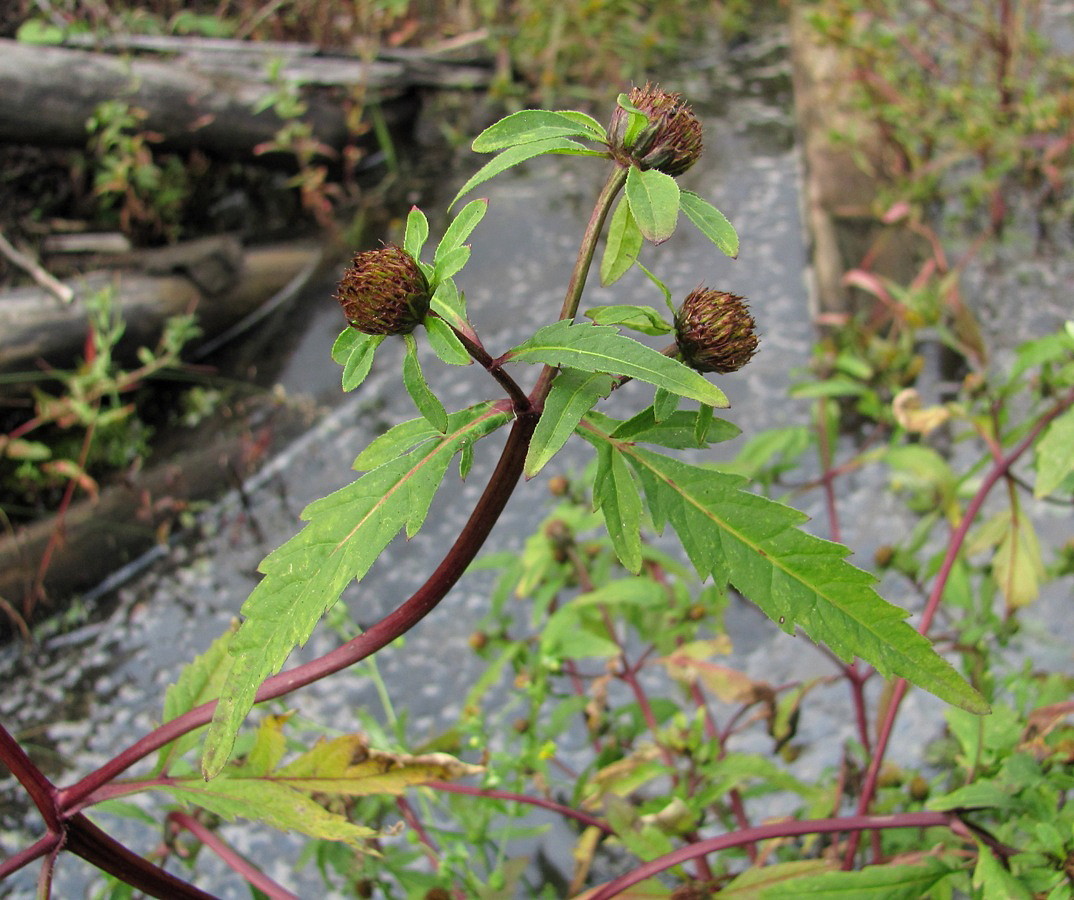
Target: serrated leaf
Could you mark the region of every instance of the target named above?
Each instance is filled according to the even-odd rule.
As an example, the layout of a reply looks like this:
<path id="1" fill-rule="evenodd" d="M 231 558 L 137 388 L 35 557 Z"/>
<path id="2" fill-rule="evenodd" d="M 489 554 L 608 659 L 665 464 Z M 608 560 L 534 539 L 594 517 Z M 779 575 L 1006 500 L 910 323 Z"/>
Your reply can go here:
<path id="1" fill-rule="evenodd" d="M 722 212 L 695 193 L 688 191 L 682 191 L 680 199 L 680 208 L 704 236 L 726 255 L 736 259 L 739 251 L 739 238 L 735 229 Z"/>
<path id="2" fill-rule="evenodd" d="M 462 247 L 467 239 L 486 214 L 488 207 L 488 199 L 476 199 L 467 204 L 452 221 L 436 249 L 433 260 L 434 269 L 439 269 L 442 261 L 446 256 Z"/>
<path id="3" fill-rule="evenodd" d="M 611 285 L 630 269 L 636 260 L 643 243 L 643 236 L 636 223 L 630 209 L 630 204 L 626 197 L 620 197 L 609 222 L 604 252 L 601 260 L 600 275 L 601 284 L 605 286 Z"/>
<path id="4" fill-rule="evenodd" d="M 603 513 L 608 533 L 617 556 L 626 569 L 635 574 L 640 572 L 643 560 L 640 530 L 642 507 L 638 485 L 620 453 L 609 444 L 598 450 L 598 467 L 593 487 L 593 505 Z"/>
<path id="5" fill-rule="evenodd" d="M 228 648 L 233 631 L 229 630 L 214 641 L 204 653 L 199 655 L 183 669 L 176 683 L 167 688 L 164 700 L 162 722 L 166 723 L 202 704 L 218 697 L 228 669 Z M 184 735 L 161 749 L 155 770 L 156 775 L 165 772 L 173 761 L 179 758 L 200 741 L 202 729 L 197 729 Z"/>
<path id="6" fill-rule="evenodd" d="M 538 473 L 566 442 L 585 413 L 589 411 L 598 400 L 608 396 L 612 389 L 613 379 L 606 374 L 564 369 L 554 379 L 528 450 L 524 471 L 528 478 Z"/>
<path id="7" fill-rule="evenodd" d="M 721 888 L 720 897 L 732 900 L 760 900 L 766 888 L 809 874 L 815 874 L 831 869 L 836 865 L 833 861 L 821 859 L 806 859 L 749 868 Z"/>
<path id="8" fill-rule="evenodd" d="M 759 896 L 764 900 L 798 900 L 803 897 L 812 900 L 915 900 L 928 896 L 935 885 L 953 870 L 939 860 L 926 858 L 920 865 L 878 865 L 851 872 L 839 871 L 804 875 L 797 878 L 783 880 L 778 884 L 767 887 Z"/>
<path id="9" fill-rule="evenodd" d="M 448 416 L 442 404 L 429 387 L 423 375 L 417 353 L 416 342 L 412 334 L 404 334 L 406 349 L 402 369 L 402 375 L 405 388 L 421 414 L 440 432 L 445 433 L 448 427 Z"/>
<path id="10" fill-rule="evenodd" d="M 741 489 L 745 480 L 708 468 L 697 467 L 632 445 L 616 443 L 640 479 L 655 523 L 670 522 L 700 576 L 712 576 L 717 587 L 730 583 L 789 634 L 797 625 L 814 641 L 823 642 L 843 661 L 861 657 L 886 676 L 899 676 L 957 706 L 984 714 L 989 705 L 934 649 L 929 641 L 905 622 L 906 612 L 884 601 L 874 590 L 874 577 L 846 562 L 847 548 L 815 537 L 798 527 L 807 519 L 801 512 Z M 598 441 L 612 439 L 595 428 L 586 431 Z"/>
<path id="11" fill-rule="evenodd" d="M 429 234 L 429 226 L 427 218 L 417 206 L 412 206 L 407 218 L 403 242 L 403 248 L 413 259 L 418 260 Z"/>
<path id="12" fill-rule="evenodd" d="M 631 165 L 628 171 L 625 188 L 625 195 L 635 222 L 642 235 L 654 244 L 660 244 L 670 238 L 676 227 L 680 202 L 680 190 L 674 178 L 655 169 L 643 170 Z"/>
<path id="13" fill-rule="evenodd" d="M 411 536 L 420 528 L 453 454 L 503 425 L 510 417 L 487 403 L 449 415 L 447 434 L 420 443 L 410 453 L 395 456 L 346 487 L 309 505 L 302 515 L 309 522 L 297 535 L 266 557 L 258 568 L 266 575 L 241 607 L 245 618 L 229 648 L 231 664 L 205 745 L 201 767 L 207 779 L 220 773 L 230 754 L 237 730 L 251 707 L 257 688 L 265 678 L 279 670 L 294 647 L 304 644 L 320 619 L 351 581 L 362 578 L 396 533 L 405 528 Z M 406 439 L 420 438 L 421 428 L 407 422 Z"/>
<path id="14" fill-rule="evenodd" d="M 1031 900 L 1035 896 L 1024 883 L 1007 869 L 993 854 L 993 850 L 978 840 L 978 857 L 972 879 L 972 885 L 981 892 L 979 896 L 984 900 Z"/>
<path id="15" fill-rule="evenodd" d="M 505 150 L 480 169 L 464 184 L 450 204 L 449 208 L 460 198 L 478 185 L 522 162 L 544 154 L 559 154 L 593 156 L 605 156 L 604 152 L 590 151 L 576 141 L 566 137 L 555 137 L 514 146 Z"/>
<path id="16" fill-rule="evenodd" d="M 224 775 L 208 782 L 196 777 L 151 787 L 167 792 L 179 800 L 191 803 L 230 821 L 238 817 L 257 820 L 283 831 L 291 830 L 319 839 L 344 842 L 360 849 L 367 840 L 377 834 L 375 830 L 351 823 L 341 815 L 330 812 L 301 791 L 266 778 L 234 778 Z"/>
<path id="17" fill-rule="evenodd" d="M 441 434 L 422 416 L 396 425 L 372 441 L 359 455 L 354 461 L 353 468 L 359 471 L 370 471 L 412 450 L 424 442 L 440 438 Z"/>
<path id="18" fill-rule="evenodd" d="M 635 378 L 684 396 L 721 408 L 727 407 L 729 403 L 722 391 L 698 373 L 681 363 L 620 333 L 614 327 L 572 323 L 563 320 L 541 328 L 532 337 L 509 352 L 506 356 L 513 360 L 571 367 L 589 372 L 598 372 Z"/>
<path id="19" fill-rule="evenodd" d="M 431 347 L 441 361 L 450 365 L 470 365 L 473 361 L 462 342 L 444 319 L 437 315 L 425 316 L 423 323 Z"/>
<path id="20" fill-rule="evenodd" d="M 1033 495 L 1039 499 L 1053 493 L 1074 469 L 1074 408 L 1069 408 L 1050 423 L 1036 446 L 1036 470 L 1037 476 Z"/>
<path id="21" fill-rule="evenodd" d="M 654 418 L 657 422 L 662 422 L 668 418 L 677 411 L 680 398 L 678 395 L 667 391 L 659 387 L 655 393 L 652 407 Z"/>
<path id="22" fill-rule="evenodd" d="M 655 336 L 671 333 L 674 329 L 653 307 L 629 305 L 618 305 L 593 307 L 584 313 L 596 324 L 621 326 L 642 333 Z"/>
<path id="23" fill-rule="evenodd" d="M 468 244 L 455 248 L 441 256 L 433 269 L 433 280 L 438 283 L 458 273 L 468 261 L 471 255 L 471 248 Z"/>
<path id="24" fill-rule="evenodd" d="M 492 152 L 527 143 L 559 137 L 580 137 L 591 141 L 599 136 L 590 123 L 562 113 L 548 110 L 523 110 L 507 116 L 487 128 L 473 140 L 471 147 L 474 152 L 483 153 Z"/>

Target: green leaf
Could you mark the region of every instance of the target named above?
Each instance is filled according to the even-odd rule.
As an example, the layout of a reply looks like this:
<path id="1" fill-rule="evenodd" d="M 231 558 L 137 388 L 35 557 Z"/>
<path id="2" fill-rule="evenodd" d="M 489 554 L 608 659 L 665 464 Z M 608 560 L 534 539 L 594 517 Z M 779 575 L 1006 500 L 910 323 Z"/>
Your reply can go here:
<path id="1" fill-rule="evenodd" d="M 653 307 L 628 305 L 619 305 L 594 307 L 586 311 L 585 315 L 599 325 L 617 325 L 649 335 L 661 335 L 671 333 L 675 329 Z"/>
<path id="2" fill-rule="evenodd" d="M 634 477 L 622 456 L 610 443 L 598 448 L 598 466 L 593 488 L 594 507 L 602 511 L 610 538 L 617 556 L 625 568 L 633 574 L 639 574 L 643 561 L 640 528 L 642 507 L 639 489 Z"/>
<path id="3" fill-rule="evenodd" d="M 741 434 L 739 427 L 726 420 L 710 417 L 704 422 L 704 432 L 699 440 L 697 432 L 699 427 L 696 414 L 684 410 L 678 411 L 658 422 L 655 417 L 654 410 L 650 405 L 630 419 L 617 424 L 611 434 L 612 439 L 623 441 L 651 443 L 674 449 L 698 448 L 733 439 Z"/>
<path id="4" fill-rule="evenodd" d="M 984 900 L 1030 900 L 1034 896 L 1024 883 L 1009 871 L 995 857 L 991 849 L 978 841 L 978 857 L 972 879 L 972 886 L 981 891 L 979 896 Z"/>
<path id="5" fill-rule="evenodd" d="M 371 370 L 376 349 L 384 341 L 385 335 L 368 335 L 348 327 L 337 337 L 331 352 L 332 358 L 343 366 L 342 381 L 342 388 L 345 392 L 353 390 L 360 386 Z"/>
<path id="6" fill-rule="evenodd" d="M 598 140 L 603 142 L 607 142 L 607 134 L 603 125 L 593 117 L 585 113 L 575 110 L 556 110 L 557 114 L 569 119 L 584 128 L 592 134 L 592 139 Z"/>
<path id="7" fill-rule="evenodd" d="M 465 301 L 453 281 L 449 278 L 444 278 L 438 283 L 431 300 L 431 309 L 449 323 L 459 330 L 465 330 L 467 325 Z"/>
<path id="8" fill-rule="evenodd" d="M 205 653 L 199 655 L 183 669 L 176 683 L 168 687 L 165 693 L 162 722 L 166 723 L 202 704 L 217 698 L 227 672 L 228 650 L 233 631 L 229 630 L 213 642 Z M 199 742 L 201 729 L 195 729 L 162 748 L 159 754 L 155 774 L 166 772 L 170 764 Z"/>
<path id="9" fill-rule="evenodd" d="M 739 251 L 739 239 L 736 231 L 721 211 L 693 192 L 683 190 L 680 200 L 681 209 L 691 221 L 722 253 L 736 259 Z"/>
<path id="10" fill-rule="evenodd" d="M 422 443 L 440 438 L 441 434 L 422 416 L 396 425 L 375 439 L 359 454 L 353 465 L 354 470 L 368 471 L 378 467 L 412 450 Z"/>
<path id="11" fill-rule="evenodd" d="M 626 197 L 620 197 L 609 223 L 605 247 L 600 266 L 600 283 L 605 286 L 611 285 L 630 269 L 636 260 L 642 246 L 643 238 L 631 212 L 629 202 Z"/>
<path id="12" fill-rule="evenodd" d="M 488 199 L 476 199 L 467 204 L 452 221 L 436 249 L 433 260 L 434 269 L 439 269 L 442 261 L 450 254 L 462 247 L 467 239 L 486 214 L 488 207 Z"/>
<path id="13" fill-rule="evenodd" d="M 464 184 L 450 204 L 449 208 L 461 197 L 478 185 L 522 162 L 544 154 L 559 154 L 593 156 L 606 156 L 602 152 L 589 150 L 574 140 L 566 137 L 556 137 L 523 144 L 511 147 L 501 153 L 480 169 Z"/>
<path id="14" fill-rule="evenodd" d="M 728 900 L 759 900 L 764 889 L 790 880 L 799 878 L 804 874 L 814 874 L 831 869 L 835 863 L 822 859 L 805 859 L 748 868 L 721 888 L 720 896 Z"/>
<path id="15" fill-rule="evenodd" d="M 422 373 L 417 353 L 416 342 L 412 334 L 404 335 L 406 347 L 402 370 L 404 386 L 421 414 L 442 434 L 448 430 L 448 416 L 442 404 L 429 387 Z"/>
<path id="16" fill-rule="evenodd" d="M 846 563 L 847 549 L 799 530 L 806 517 L 796 510 L 741 489 L 744 479 L 666 457 L 636 446 L 616 442 L 641 480 L 652 517 L 658 529 L 670 521 L 699 575 L 711 575 L 718 588 L 730 583 L 789 634 L 798 625 L 815 641 L 824 643 L 845 662 L 861 656 L 885 676 L 899 676 L 955 705 L 982 714 L 990 709 L 982 697 L 935 651 L 929 641 L 905 622 L 906 612 L 884 601 L 875 591 L 873 576 Z M 595 442 L 613 439 L 593 427 L 583 433 L 594 435 Z"/>
<path id="17" fill-rule="evenodd" d="M 440 257 L 433 270 L 433 280 L 437 283 L 458 273 L 470 259 L 471 249 L 467 244 L 455 248 Z"/>
<path id="18" fill-rule="evenodd" d="M 322 615 L 333 605 L 349 582 L 363 577 L 384 548 L 402 528 L 412 537 L 420 528 L 453 455 L 509 421 L 508 414 L 487 403 L 449 415 L 447 433 L 426 441 L 433 429 L 422 421 L 406 423 L 383 436 L 374 457 L 391 444 L 397 448 L 412 440 L 418 445 L 404 456 L 398 453 L 347 487 L 309 505 L 302 515 L 309 522 L 302 531 L 268 556 L 259 567 L 265 576 L 242 606 L 245 618 L 230 645 L 231 664 L 205 745 L 202 768 L 207 779 L 219 773 L 230 755 L 238 728 L 251 707 L 257 688 L 267 676 L 279 671 L 293 648 L 305 643 Z"/>
<path id="19" fill-rule="evenodd" d="M 628 123 L 623 135 L 622 143 L 625 148 L 631 148 L 644 128 L 648 125 L 648 117 L 644 112 L 630 102 L 628 93 L 620 93 L 617 97 L 616 104 L 628 114 Z"/>
<path id="20" fill-rule="evenodd" d="M 205 781 L 200 778 L 153 786 L 170 794 L 179 800 L 188 802 L 229 820 L 239 817 L 261 821 L 279 830 L 291 830 L 323 840 L 343 841 L 359 849 L 369 838 L 377 835 L 376 830 L 350 823 L 344 816 L 330 812 L 303 793 L 288 785 L 264 778 L 235 778 L 224 775 L 211 781 Z"/>
<path id="21" fill-rule="evenodd" d="M 426 330 L 430 345 L 440 360 L 449 365 L 470 365 L 473 361 L 462 342 L 444 319 L 437 315 L 430 315 L 425 317 L 423 324 Z"/>
<path id="22" fill-rule="evenodd" d="M 670 238 L 676 227 L 680 202 L 680 190 L 674 178 L 655 169 L 643 170 L 631 165 L 626 178 L 625 195 L 635 222 L 642 235 L 654 244 L 659 244 Z"/>
<path id="23" fill-rule="evenodd" d="M 546 110 L 522 110 L 500 120 L 487 128 L 475 138 L 471 146 L 474 152 L 483 153 L 492 152 L 528 143 L 559 137 L 579 137 L 589 140 L 598 139 L 603 130 L 596 131 L 590 123 L 596 123 L 587 116 L 584 120 L 558 112 Z"/>
<path id="24" fill-rule="evenodd" d="M 539 472 L 567 441 L 581 419 L 599 399 L 607 397 L 612 389 L 613 380 L 608 374 L 587 372 L 568 368 L 558 373 L 553 382 L 528 450 L 525 466 L 525 476 L 531 477 Z"/>
<path id="25" fill-rule="evenodd" d="M 403 248 L 413 259 L 418 260 L 429 234 L 429 226 L 426 216 L 417 206 L 413 206 L 408 214 L 403 242 Z"/>
<path id="26" fill-rule="evenodd" d="M 1039 499 L 1053 493 L 1074 469 L 1074 408 L 1069 408 L 1050 423 L 1035 448 L 1037 476 L 1033 495 Z"/>
<path id="27" fill-rule="evenodd" d="M 764 900 L 798 900 L 802 898 L 813 900 L 918 900 L 922 897 L 931 896 L 930 892 L 937 883 L 951 873 L 952 869 L 939 860 L 927 858 L 920 865 L 883 865 L 869 866 L 859 871 L 839 871 L 805 875 L 801 877 L 784 880 L 763 890 L 759 896 Z"/>
<path id="28" fill-rule="evenodd" d="M 666 391 L 662 388 L 658 388 L 655 393 L 652 408 L 654 417 L 657 422 L 662 422 L 677 411 L 680 398 L 677 394 Z"/>
<path id="29" fill-rule="evenodd" d="M 621 334 L 614 327 L 572 323 L 563 320 L 541 328 L 532 337 L 509 352 L 506 356 L 513 360 L 571 367 L 590 372 L 600 372 L 639 379 L 678 394 L 724 409 L 729 405 L 724 393 L 689 367 Z"/>

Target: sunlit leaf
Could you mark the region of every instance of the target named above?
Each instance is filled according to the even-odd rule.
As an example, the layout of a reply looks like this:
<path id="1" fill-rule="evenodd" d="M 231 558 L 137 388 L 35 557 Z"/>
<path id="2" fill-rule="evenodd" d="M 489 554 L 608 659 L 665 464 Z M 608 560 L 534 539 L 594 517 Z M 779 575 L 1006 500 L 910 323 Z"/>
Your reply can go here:
<path id="1" fill-rule="evenodd" d="M 348 326 L 337 338 L 332 349 L 332 358 L 343 367 L 342 380 L 342 390 L 349 391 L 356 389 L 368 375 L 372 366 L 376 349 L 384 340 L 385 335 L 366 335 Z"/>
<path id="2" fill-rule="evenodd" d="M 905 622 L 906 612 L 884 601 L 873 588 L 875 578 L 846 562 L 847 548 L 815 537 L 799 529 L 805 518 L 802 513 L 742 489 L 743 479 L 677 460 L 631 445 L 615 442 L 642 482 L 651 515 L 658 528 L 670 521 L 699 575 L 712 577 L 717 586 L 731 584 L 789 633 L 797 626 L 846 662 L 860 656 L 886 676 L 901 676 L 953 704 L 983 714 L 989 706 L 933 648 L 930 642 Z M 596 443 L 612 439 L 594 427 L 583 432 Z"/>
<path id="3" fill-rule="evenodd" d="M 621 334 L 614 327 L 571 323 L 565 320 L 539 329 L 534 335 L 506 355 L 513 360 L 571 367 L 590 372 L 599 372 L 635 378 L 680 395 L 722 408 L 730 405 L 721 390 L 684 364 Z"/>
<path id="4" fill-rule="evenodd" d="M 813 900 L 847 900 L 851 898 L 865 900 L 916 900 L 930 895 L 934 886 L 954 870 L 937 859 L 926 858 L 918 865 L 875 865 L 856 871 L 837 871 L 808 874 L 780 881 L 765 888 L 760 900 L 799 900 L 804 897 Z"/>
<path id="5" fill-rule="evenodd" d="M 693 192 L 683 191 L 680 198 L 680 207 L 693 224 L 719 249 L 726 255 L 733 258 L 737 257 L 739 250 L 739 239 L 735 229 L 723 214 L 715 207 Z"/>
<path id="6" fill-rule="evenodd" d="M 403 362 L 402 375 L 404 385 L 419 411 L 439 432 L 446 432 L 448 427 L 448 416 L 442 404 L 429 387 L 420 366 L 415 339 L 411 333 L 405 336 L 406 351 Z"/>
<path id="7" fill-rule="evenodd" d="M 412 536 L 421 526 L 450 461 L 458 451 L 503 425 L 509 418 L 505 412 L 486 404 L 449 415 L 447 433 L 429 441 L 420 438 L 433 430 L 426 424 L 406 423 L 405 434 L 420 441 L 409 453 L 395 455 L 351 484 L 308 506 L 302 516 L 309 521 L 303 530 L 263 560 L 259 568 L 266 575 L 241 607 L 245 619 L 230 644 L 231 665 L 206 742 L 202 766 L 207 778 L 219 774 L 230 754 L 237 730 L 252 705 L 257 688 L 265 678 L 279 670 L 294 647 L 304 644 L 320 619 L 351 581 L 362 578 L 391 539 L 402 529 Z M 392 439 L 398 445 L 398 431 Z"/>
<path id="8" fill-rule="evenodd" d="M 439 359 L 449 365 L 469 365 L 474 361 L 456 334 L 443 318 L 437 315 L 430 315 L 425 317 L 423 323 L 431 347 Z"/>
<path id="9" fill-rule="evenodd" d="M 595 324 L 606 325 L 616 325 L 649 335 L 661 335 L 670 333 L 675 329 L 653 307 L 622 304 L 624 305 L 600 306 L 586 310 L 586 314 Z"/>
<path id="10" fill-rule="evenodd" d="M 620 454 L 609 444 L 598 450 L 598 467 L 593 487 L 593 497 L 594 507 L 602 511 L 610 539 L 617 556 L 626 569 L 635 574 L 640 572 L 643 560 L 640 527 L 642 508 L 640 493 L 633 475 Z"/>
<path id="11" fill-rule="evenodd" d="M 420 257 L 421 252 L 429 234 L 429 226 L 426 216 L 418 207 L 414 206 L 410 211 L 407 218 L 403 242 L 403 249 L 416 260 Z"/>
<path id="12" fill-rule="evenodd" d="M 479 153 L 493 152 L 518 145 L 559 137 L 579 137 L 590 140 L 598 138 L 603 130 L 594 130 L 595 121 L 588 116 L 583 119 L 560 112 L 545 110 L 522 110 L 500 120 L 487 128 L 472 141 L 472 150 Z"/>
<path id="13" fill-rule="evenodd" d="M 605 286 L 611 285 L 630 269 L 637 258 L 643 243 L 643 236 L 634 220 L 628 199 L 621 197 L 617 204 L 608 225 L 605 247 L 600 266 L 600 281 Z"/>
<path id="14" fill-rule="evenodd" d="M 436 249 L 433 260 L 434 269 L 439 269 L 442 261 L 451 253 L 462 247 L 467 239 L 486 214 L 489 202 L 485 199 L 476 199 L 467 204 L 457 215 L 447 229 Z"/>

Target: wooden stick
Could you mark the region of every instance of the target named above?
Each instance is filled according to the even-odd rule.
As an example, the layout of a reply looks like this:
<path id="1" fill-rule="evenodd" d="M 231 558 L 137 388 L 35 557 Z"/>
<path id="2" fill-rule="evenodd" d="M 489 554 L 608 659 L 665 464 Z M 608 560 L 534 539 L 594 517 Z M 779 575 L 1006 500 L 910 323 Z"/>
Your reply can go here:
<path id="1" fill-rule="evenodd" d="M 14 264 L 30 274 L 37 284 L 65 304 L 72 304 L 75 295 L 73 289 L 57 280 L 39 265 L 32 257 L 19 251 L 8 241 L 0 230 L 0 252 Z"/>

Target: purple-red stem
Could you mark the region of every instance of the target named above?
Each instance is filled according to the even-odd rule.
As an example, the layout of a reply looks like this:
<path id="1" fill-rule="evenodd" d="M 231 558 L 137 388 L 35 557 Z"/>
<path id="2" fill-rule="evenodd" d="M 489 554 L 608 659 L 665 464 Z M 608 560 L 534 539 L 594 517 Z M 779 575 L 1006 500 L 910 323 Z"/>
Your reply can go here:
<path id="1" fill-rule="evenodd" d="M 180 812 L 171 812 L 168 817 L 168 821 L 176 831 L 187 830 L 198 840 L 248 883 L 263 893 L 272 900 L 298 900 L 297 896 L 274 881 L 253 865 L 236 851 L 215 832 L 189 814 Z"/>

